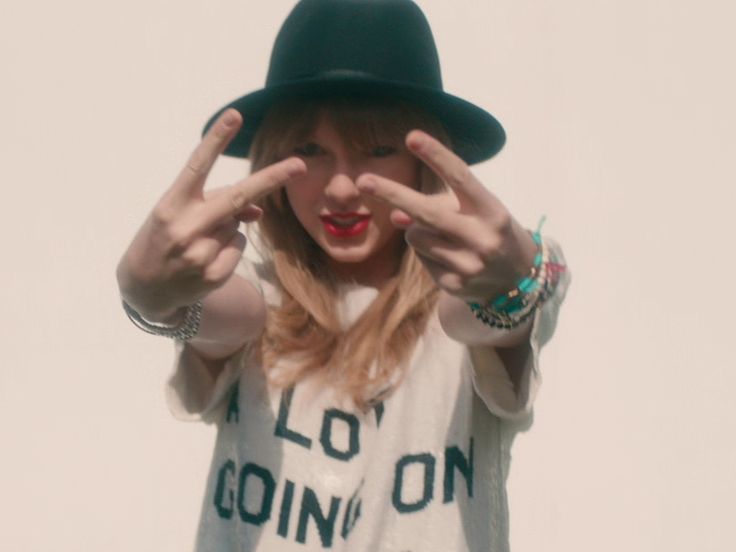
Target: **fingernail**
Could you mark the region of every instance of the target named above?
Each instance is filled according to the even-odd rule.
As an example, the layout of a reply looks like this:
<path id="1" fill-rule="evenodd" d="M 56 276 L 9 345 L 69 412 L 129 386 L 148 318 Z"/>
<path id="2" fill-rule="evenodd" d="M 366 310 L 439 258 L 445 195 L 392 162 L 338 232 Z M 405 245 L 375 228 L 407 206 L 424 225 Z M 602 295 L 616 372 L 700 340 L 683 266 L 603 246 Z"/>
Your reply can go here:
<path id="1" fill-rule="evenodd" d="M 372 193 L 375 191 L 376 183 L 375 179 L 368 176 L 363 176 L 357 184 L 358 188 L 363 192 L 368 193 Z"/>
<path id="2" fill-rule="evenodd" d="M 410 136 L 408 140 L 408 146 L 415 151 L 419 152 L 422 148 L 423 144 L 422 136 L 414 130 Z"/>
<path id="3" fill-rule="evenodd" d="M 226 127 L 230 128 L 236 125 L 238 121 L 238 118 L 234 110 L 231 109 L 226 112 L 224 117 L 223 122 Z"/>
<path id="4" fill-rule="evenodd" d="M 299 161 L 293 161 L 288 164 L 286 168 L 287 174 L 291 177 L 301 174 L 305 171 L 305 166 L 303 162 Z"/>

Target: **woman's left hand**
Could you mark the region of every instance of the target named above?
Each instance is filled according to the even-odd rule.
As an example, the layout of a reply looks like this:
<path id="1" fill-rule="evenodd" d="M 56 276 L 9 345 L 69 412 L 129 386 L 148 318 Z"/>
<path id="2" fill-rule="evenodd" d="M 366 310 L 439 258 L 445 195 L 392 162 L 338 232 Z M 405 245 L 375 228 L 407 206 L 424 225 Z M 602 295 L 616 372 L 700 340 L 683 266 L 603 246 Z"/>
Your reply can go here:
<path id="1" fill-rule="evenodd" d="M 406 240 L 414 249 L 440 288 L 466 301 L 487 301 L 514 288 L 518 281 L 529 273 L 537 248 L 530 234 L 511 215 L 502 203 L 478 181 L 464 161 L 433 137 L 422 131 L 414 130 L 407 135 L 406 144 L 409 150 L 422 161 L 448 185 L 450 192 L 428 195 L 417 191 L 406 185 L 374 174 L 364 174 L 358 178 L 356 184 L 362 192 L 381 198 L 399 209 L 392 213 L 392 223 L 406 230 Z"/>

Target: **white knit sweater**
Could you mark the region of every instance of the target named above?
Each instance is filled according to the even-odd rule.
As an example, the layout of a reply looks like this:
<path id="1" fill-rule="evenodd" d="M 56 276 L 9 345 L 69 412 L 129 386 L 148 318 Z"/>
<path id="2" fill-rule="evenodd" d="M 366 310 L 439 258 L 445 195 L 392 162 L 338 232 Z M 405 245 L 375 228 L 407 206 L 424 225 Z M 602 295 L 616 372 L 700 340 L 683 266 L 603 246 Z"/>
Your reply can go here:
<path id="1" fill-rule="evenodd" d="M 217 423 L 218 435 L 205 495 L 196 547 L 196 551 L 300 551 L 312 550 L 404 552 L 508 551 L 508 511 L 505 487 L 510 459 L 510 447 L 517 430 L 529 425 L 533 400 L 539 382 L 538 357 L 541 346 L 550 338 L 570 278 L 565 275 L 556 292 L 535 317 L 532 335 L 532 353 L 527 360 L 520 386 L 515 390 L 494 350 L 472 349 L 447 337 L 434 313 L 414 352 L 407 377 L 393 395 L 366 415 L 337 402 L 331 388 L 317 388 L 306 381 L 287 393 L 267 389 L 260 368 L 248 349 L 233 357 L 215 382 L 203 365 L 177 343 L 175 369 L 167 390 L 169 405 L 178 418 Z M 373 288 L 346 286 L 341 310 L 346 324 L 356 319 L 378 293 Z M 263 272 L 244 260 L 237 271 L 260 288 L 269 303 L 279 301 L 276 290 Z"/>

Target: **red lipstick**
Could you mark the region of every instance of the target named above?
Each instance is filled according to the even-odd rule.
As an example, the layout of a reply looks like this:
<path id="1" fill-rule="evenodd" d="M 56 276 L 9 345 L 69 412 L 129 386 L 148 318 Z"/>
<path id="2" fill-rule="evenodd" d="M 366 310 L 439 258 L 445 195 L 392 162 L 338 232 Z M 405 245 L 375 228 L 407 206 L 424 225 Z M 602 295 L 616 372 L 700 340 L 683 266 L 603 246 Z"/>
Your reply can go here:
<path id="1" fill-rule="evenodd" d="M 321 215 L 320 217 L 327 232 L 334 236 L 345 238 L 357 236 L 366 230 L 370 222 L 371 214 L 362 214 L 354 212 L 349 213 L 332 213 L 325 215 Z"/>

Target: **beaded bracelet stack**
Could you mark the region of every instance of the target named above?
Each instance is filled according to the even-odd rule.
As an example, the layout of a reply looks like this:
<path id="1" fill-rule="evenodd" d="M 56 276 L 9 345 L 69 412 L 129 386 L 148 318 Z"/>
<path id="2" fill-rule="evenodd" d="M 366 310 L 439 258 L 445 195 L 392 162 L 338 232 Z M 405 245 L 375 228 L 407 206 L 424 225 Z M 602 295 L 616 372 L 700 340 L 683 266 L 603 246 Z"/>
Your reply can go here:
<path id="1" fill-rule="evenodd" d="M 560 274 L 565 270 L 565 266 L 557 262 L 543 241 L 541 235 L 541 228 L 546 217 L 542 217 L 536 231 L 532 233 L 532 237 L 538 248 L 533 265 L 528 276 L 522 278 L 512 290 L 485 303 L 472 302 L 468 303 L 476 318 L 493 328 L 512 329 L 524 323 L 552 294 L 559 280 Z"/>
<path id="2" fill-rule="evenodd" d="M 123 300 L 122 304 L 125 311 L 130 320 L 139 328 L 144 331 L 151 334 L 167 337 L 181 341 L 185 341 L 195 336 L 198 331 L 201 318 L 202 308 L 202 301 L 197 301 L 192 305 L 187 307 L 183 321 L 179 324 L 175 326 L 153 323 L 146 320 L 134 309 Z"/>

